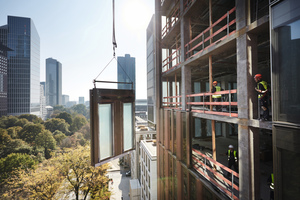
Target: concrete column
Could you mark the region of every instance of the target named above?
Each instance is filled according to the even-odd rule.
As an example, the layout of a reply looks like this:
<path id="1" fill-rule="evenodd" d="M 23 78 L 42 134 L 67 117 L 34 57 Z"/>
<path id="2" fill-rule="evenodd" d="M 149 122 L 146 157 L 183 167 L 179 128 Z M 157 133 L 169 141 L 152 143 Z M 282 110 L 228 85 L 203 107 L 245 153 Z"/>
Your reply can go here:
<path id="1" fill-rule="evenodd" d="M 250 127 L 249 130 L 250 141 L 250 145 L 251 149 L 250 148 L 251 160 L 251 167 L 250 165 L 251 171 L 251 175 L 252 173 L 251 180 L 251 185 L 253 197 L 251 198 L 256 199 L 260 199 L 260 161 L 259 150 L 260 152 L 259 145 L 259 129 Z"/>
<path id="2" fill-rule="evenodd" d="M 238 130 L 239 128 L 238 139 L 239 147 L 238 151 L 239 171 L 239 189 L 240 193 L 239 194 L 239 198 L 244 200 L 248 200 L 252 199 L 252 192 L 251 185 L 252 177 L 251 179 L 250 159 L 250 149 L 251 149 L 249 141 L 249 135 L 248 126 L 239 125 Z"/>
<path id="3" fill-rule="evenodd" d="M 186 102 L 186 96 L 187 94 L 191 94 L 192 87 L 191 84 L 191 71 L 190 67 L 186 66 L 182 66 L 181 69 L 181 85 L 182 105 L 182 110 L 186 110 L 187 109 Z M 190 41 L 191 22 L 190 24 L 190 18 L 183 17 L 181 21 L 180 27 L 181 37 L 181 59 L 182 63 L 186 58 L 185 51 L 186 53 L 184 45 Z M 180 1 L 180 10 L 183 11 L 184 9 L 184 1 Z"/>

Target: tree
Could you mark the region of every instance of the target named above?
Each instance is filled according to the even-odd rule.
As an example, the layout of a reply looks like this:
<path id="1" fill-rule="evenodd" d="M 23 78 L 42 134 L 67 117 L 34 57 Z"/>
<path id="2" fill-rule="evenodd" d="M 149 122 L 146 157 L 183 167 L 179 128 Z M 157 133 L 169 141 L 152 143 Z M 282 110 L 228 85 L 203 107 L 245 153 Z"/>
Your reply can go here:
<path id="1" fill-rule="evenodd" d="M 21 115 L 17 118 L 22 119 L 27 119 L 27 120 L 36 124 L 38 123 L 42 123 L 43 121 L 43 120 L 35 115 L 31 114 L 23 114 Z"/>
<path id="2" fill-rule="evenodd" d="M 6 179 L 11 175 L 13 174 L 15 170 L 22 169 L 27 169 L 32 168 L 32 170 L 37 163 L 34 159 L 27 154 L 13 153 L 11 155 L 10 153 L 7 157 L 3 158 L 0 159 L 0 183 L 5 179 Z"/>
<path id="3" fill-rule="evenodd" d="M 13 126 L 15 127 L 11 127 L 7 129 L 8 134 L 10 135 L 12 139 L 16 139 L 19 138 L 19 133 L 21 132 L 22 128 L 23 127 L 17 126 Z"/>
<path id="4" fill-rule="evenodd" d="M 12 153 L 16 153 L 31 154 L 33 149 L 31 149 L 33 148 L 24 141 L 20 139 L 11 139 L 7 144 L 5 148 L 0 148 L 0 157 L 5 157 L 10 154 Z"/>
<path id="5" fill-rule="evenodd" d="M 73 133 L 77 131 L 82 128 L 82 127 L 88 123 L 86 119 L 83 115 L 77 115 L 73 120 L 73 122 L 70 128 Z"/>
<path id="6" fill-rule="evenodd" d="M 48 160 L 44 162 L 40 167 L 36 169 L 26 170 L 19 170 L 16 174 L 5 181 L 5 184 L 2 190 L 2 197 L 5 199 L 39 199 L 43 200 L 54 199 L 60 199 L 56 195 L 59 189 L 62 185 L 65 176 L 62 176 L 59 163 L 56 163 L 56 159 L 52 160 Z"/>
<path id="7" fill-rule="evenodd" d="M 88 111 L 85 105 L 81 104 L 77 104 L 73 106 L 72 105 L 71 110 L 73 110 L 79 114 L 83 114 L 81 115 L 86 116 L 88 112 Z"/>
<path id="8" fill-rule="evenodd" d="M 53 134 L 53 136 L 59 146 L 61 143 L 61 141 L 67 137 L 65 134 L 58 130 L 56 130 Z"/>
<path id="9" fill-rule="evenodd" d="M 72 121 L 72 117 L 71 114 L 70 114 L 66 112 L 62 112 L 60 113 L 55 117 L 58 118 L 63 119 L 70 125 L 71 125 L 73 120 Z"/>
<path id="10" fill-rule="evenodd" d="M 54 118 L 52 119 L 48 119 L 45 123 L 45 125 L 44 123 L 46 129 L 53 133 L 54 132 L 57 130 L 61 131 L 62 132 L 67 135 L 71 134 L 70 133 L 69 129 L 69 125 L 64 119 Z"/>
<path id="11" fill-rule="evenodd" d="M 18 126 L 23 128 L 28 122 L 29 124 L 29 121 L 27 119 L 23 118 L 19 119 L 15 124 L 15 126 Z"/>
<path id="12" fill-rule="evenodd" d="M 73 150 L 68 153 L 63 155 L 61 161 L 63 173 L 65 174 L 68 184 L 66 187 L 67 191 L 74 192 L 77 200 L 79 199 L 80 194 L 82 194 L 81 199 L 86 199 L 89 193 L 92 192 L 96 195 L 101 190 L 107 190 L 107 186 L 108 178 L 105 176 L 108 165 L 106 164 L 100 166 L 96 168 L 90 165 L 90 153 L 88 147 L 80 147 Z M 98 198 L 110 198 L 110 193 L 106 193 Z"/>
<path id="13" fill-rule="evenodd" d="M 26 124 L 22 130 L 19 134 L 19 137 L 23 140 L 30 144 L 34 142 L 37 135 L 42 132 L 45 128 L 42 124 L 35 124 L 31 122 L 27 124 Z"/>
<path id="14" fill-rule="evenodd" d="M 53 136 L 51 132 L 47 130 L 43 130 L 42 132 L 38 134 L 35 140 L 35 143 L 36 145 L 44 148 L 45 158 L 48 159 L 51 157 L 49 149 L 54 150 L 56 147 L 56 141 Z"/>
<path id="15" fill-rule="evenodd" d="M 17 117 L 13 116 L 3 116 L 1 119 L 1 128 L 7 128 L 15 126 L 16 122 L 20 121 L 19 120 Z"/>
<path id="16" fill-rule="evenodd" d="M 78 132 L 82 133 L 85 139 L 89 141 L 90 141 L 90 124 L 88 123 L 86 124 L 82 127 L 81 128 Z"/>

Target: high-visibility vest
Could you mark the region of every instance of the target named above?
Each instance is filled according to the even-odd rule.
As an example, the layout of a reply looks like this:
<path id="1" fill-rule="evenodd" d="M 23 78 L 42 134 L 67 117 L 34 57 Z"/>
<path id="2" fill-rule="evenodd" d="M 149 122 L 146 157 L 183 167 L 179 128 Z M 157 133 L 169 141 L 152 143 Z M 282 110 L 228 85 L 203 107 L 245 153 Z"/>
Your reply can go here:
<path id="1" fill-rule="evenodd" d="M 259 88 L 259 84 L 262 84 L 265 90 L 267 90 L 267 82 L 263 81 L 259 82 L 257 85 L 258 90 Z M 267 94 L 265 93 L 263 94 L 259 94 L 258 97 L 260 99 Z"/>
<path id="2" fill-rule="evenodd" d="M 215 86 L 216 90 L 216 92 L 217 92 L 221 91 L 221 87 L 219 86 Z M 212 95 L 212 98 L 221 98 L 221 97 L 220 93 L 219 95 Z"/>
<path id="3" fill-rule="evenodd" d="M 235 161 L 236 163 L 237 161 L 236 151 L 234 149 L 233 153 Z M 230 152 L 232 151 L 228 150 L 228 161 L 230 158 Z"/>
<path id="4" fill-rule="evenodd" d="M 272 172 L 271 177 L 271 181 L 272 181 L 270 185 L 270 189 L 273 190 L 274 190 L 274 176 Z"/>

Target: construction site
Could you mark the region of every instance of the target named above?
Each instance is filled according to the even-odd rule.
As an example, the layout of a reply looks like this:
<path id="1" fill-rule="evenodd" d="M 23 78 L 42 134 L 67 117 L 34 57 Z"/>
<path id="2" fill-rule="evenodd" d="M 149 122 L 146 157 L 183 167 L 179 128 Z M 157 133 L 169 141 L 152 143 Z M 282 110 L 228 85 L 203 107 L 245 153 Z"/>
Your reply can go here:
<path id="1" fill-rule="evenodd" d="M 156 97 L 157 147 L 158 199 L 270 199 L 270 184 L 268 180 L 272 173 L 275 177 L 275 193 L 276 199 L 285 199 L 289 195 L 282 186 L 287 177 L 294 179 L 292 173 L 284 174 L 283 164 L 273 164 L 291 162 L 283 159 L 280 155 L 286 150 L 298 159 L 294 162 L 299 162 L 299 127 L 300 121 L 289 117 L 281 121 L 279 105 L 284 100 L 280 99 L 281 83 L 276 72 L 281 66 L 272 65 L 272 59 L 277 58 L 277 54 L 272 54 L 272 34 L 277 29 L 271 27 L 271 10 L 284 4 L 279 1 L 275 2 L 264 0 L 155 0 L 155 41 L 156 83 Z M 258 93 L 255 89 L 258 83 L 253 79 L 256 74 L 260 74 L 262 78 L 268 85 L 269 96 L 267 101 L 268 119 L 261 118 L 264 112 L 259 103 Z M 230 144 L 237 153 L 236 166 L 228 167 L 229 159 L 228 152 Z M 285 138 L 280 136 L 280 129 L 290 128 L 290 136 Z M 295 56 L 299 50 L 298 46 L 289 56 Z M 299 3 L 290 0 L 290 4 L 295 3 L 295 7 L 299 9 Z M 299 103 L 294 102 L 296 111 L 300 110 Z M 293 76 L 290 80 L 297 84 L 297 78 Z M 214 85 L 218 86 L 219 90 L 212 92 Z M 300 116 L 291 112 L 285 116 Z M 285 144 L 277 142 L 281 139 L 285 140 Z M 294 71 L 299 76 L 299 68 Z M 291 90 L 289 94 L 295 94 L 295 90 Z M 299 64 L 299 57 L 294 61 Z M 291 63 L 291 68 L 298 65 Z M 294 97 L 299 100 L 299 93 Z M 299 178 L 299 173 L 295 176 Z"/>

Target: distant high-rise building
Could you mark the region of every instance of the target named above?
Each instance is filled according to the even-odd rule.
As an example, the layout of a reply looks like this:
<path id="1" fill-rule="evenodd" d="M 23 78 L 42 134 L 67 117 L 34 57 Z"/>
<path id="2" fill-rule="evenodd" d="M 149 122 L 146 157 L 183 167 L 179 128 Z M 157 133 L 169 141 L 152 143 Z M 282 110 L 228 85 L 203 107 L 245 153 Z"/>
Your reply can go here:
<path id="1" fill-rule="evenodd" d="M 8 80 L 7 89 L 8 115 L 32 114 L 40 116 L 40 38 L 33 22 L 30 18 L 8 16 L 8 24 L 4 26 L 0 27 L 0 39 L 2 43 L 14 51 L 8 52 L 8 67 L 7 76 Z"/>
<path id="2" fill-rule="evenodd" d="M 155 59 L 155 48 L 156 44 L 155 37 L 155 21 L 154 14 L 147 28 L 147 108 L 148 106 L 147 111 L 149 127 L 150 127 L 155 130 L 156 122 L 156 111 L 155 107 L 156 107 L 156 80 Z"/>
<path id="3" fill-rule="evenodd" d="M 84 97 L 79 97 L 79 104 L 84 104 Z"/>
<path id="4" fill-rule="evenodd" d="M 7 51 L 12 51 L 8 47 L 4 45 L 0 42 L 0 117 L 3 116 L 7 115 Z"/>
<path id="5" fill-rule="evenodd" d="M 58 61 L 52 58 L 48 58 L 47 60 L 46 58 L 46 101 L 47 105 L 53 106 L 58 105 L 62 105 L 62 64 Z"/>
<path id="6" fill-rule="evenodd" d="M 43 95 L 45 96 L 46 83 L 44 82 L 40 82 L 40 86 L 41 84 L 43 88 Z"/>
<path id="7" fill-rule="evenodd" d="M 41 82 L 40 87 L 40 117 L 44 120 L 46 119 L 47 111 L 46 106 L 46 102 L 44 88 L 45 90 L 45 84 L 42 84 L 46 82 Z"/>
<path id="8" fill-rule="evenodd" d="M 66 105 L 69 101 L 69 95 L 62 95 L 62 105 L 66 106 Z"/>
<path id="9" fill-rule="evenodd" d="M 136 90 L 135 81 L 136 80 L 135 75 L 135 59 L 134 57 L 130 57 L 130 54 L 125 54 L 125 57 L 119 57 L 117 58 L 118 62 L 117 70 L 118 78 L 118 82 L 128 82 L 128 83 L 132 82 L 133 84 L 133 89 Z M 130 84 L 118 84 L 118 89 L 132 89 Z"/>

